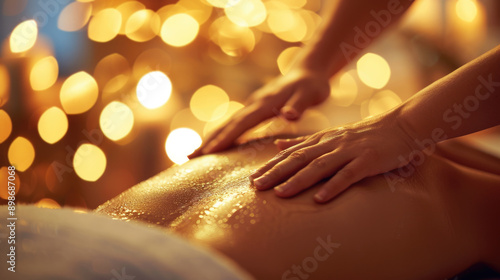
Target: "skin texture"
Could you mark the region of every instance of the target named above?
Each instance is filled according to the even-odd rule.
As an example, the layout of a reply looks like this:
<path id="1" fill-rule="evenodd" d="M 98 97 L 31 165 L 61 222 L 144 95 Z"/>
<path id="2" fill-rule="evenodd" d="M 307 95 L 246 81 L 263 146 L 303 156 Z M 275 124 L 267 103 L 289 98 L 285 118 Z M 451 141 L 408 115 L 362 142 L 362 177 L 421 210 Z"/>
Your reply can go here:
<path id="1" fill-rule="evenodd" d="M 184 237 L 196 244 L 213 248 L 228 256 L 258 279 L 333 279 L 446 279 L 481 261 L 499 270 L 500 230 L 498 220 L 500 213 L 500 161 L 466 147 L 443 151 L 439 148 L 411 173 L 391 189 L 383 174 L 363 179 L 331 202 L 323 205 L 314 203 L 313 196 L 322 183 L 316 184 L 299 195 L 289 199 L 281 199 L 269 191 L 257 191 L 248 180 L 248 174 L 277 153 L 277 147 L 272 144 L 273 139 L 261 139 L 222 153 L 200 157 L 170 169 L 134 187 L 99 207 L 96 211 L 120 220 L 137 220 L 163 227 Z M 458 162 L 480 162 L 489 168 L 489 172 L 482 170 L 482 164 L 466 168 Z M 451 161 L 440 155 L 456 159 Z"/>

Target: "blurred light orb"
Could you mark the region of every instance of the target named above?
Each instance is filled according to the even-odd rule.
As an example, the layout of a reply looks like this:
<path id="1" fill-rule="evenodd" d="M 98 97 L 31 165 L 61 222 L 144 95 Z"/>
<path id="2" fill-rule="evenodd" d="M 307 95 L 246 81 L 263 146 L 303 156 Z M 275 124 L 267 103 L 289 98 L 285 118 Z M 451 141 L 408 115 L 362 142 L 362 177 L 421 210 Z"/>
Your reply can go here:
<path id="1" fill-rule="evenodd" d="M 347 107 L 353 104 L 357 97 L 358 93 L 358 87 L 356 81 L 352 75 L 348 72 L 342 74 L 338 80 L 338 84 L 334 84 L 331 88 L 331 96 L 334 103 L 336 105 L 344 107 Z"/>
<path id="2" fill-rule="evenodd" d="M 101 177 L 104 172 L 106 168 L 106 157 L 103 151 L 98 147 L 94 145 L 90 144 L 83 144 L 76 150 L 73 161 L 73 166 L 76 173 L 80 178 L 86 181 L 95 182 Z"/>
<path id="3" fill-rule="evenodd" d="M 34 204 L 36 207 L 40 208 L 57 209 L 61 208 L 60 204 L 54 200 L 49 198 L 44 198 Z"/>
<path id="4" fill-rule="evenodd" d="M 121 13 L 117 10 L 112 8 L 108 8 L 100 11 L 92 17 L 88 27 L 88 37 L 92 40 L 98 42 L 106 42 L 110 41 L 115 38 L 118 34 L 120 30 L 122 22 Z"/>
<path id="5" fill-rule="evenodd" d="M 129 134 L 133 127 L 134 123 L 134 116 L 132 111 L 126 104 L 117 101 L 113 101 L 106 106 L 102 111 L 100 117 L 100 127 L 105 136 L 110 139 L 114 141 L 120 140 Z"/>
<path id="6" fill-rule="evenodd" d="M 206 123 L 203 129 L 203 135 L 205 136 L 212 132 L 221 126 L 227 121 L 238 111 L 244 107 L 244 105 L 238 102 L 234 101 L 229 101 L 228 105 L 224 104 L 219 105 L 216 109 L 215 111 L 216 113 L 220 113 L 225 111 L 225 114 L 221 117 L 213 121 L 206 122 Z"/>
<path id="7" fill-rule="evenodd" d="M 69 4 L 63 9 L 59 15 L 57 25 L 59 29 L 65 31 L 70 32 L 79 30 L 83 28 L 87 23 L 92 13 L 92 4 L 88 3 L 82 3 L 83 1 L 73 2 Z"/>
<path id="8" fill-rule="evenodd" d="M 391 90 L 384 90 L 377 93 L 369 100 L 368 107 L 368 112 L 370 116 L 374 116 L 385 112 L 397 106 L 402 103 L 401 98 Z"/>
<path id="9" fill-rule="evenodd" d="M 255 47 L 256 41 L 255 35 L 251 28 L 239 26 L 230 21 L 227 17 L 223 16 L 215 20 L 210 27 L 210 37 L 213 42 L 217 44 L 224 53 L 232 57 L 241 57 L 253 51 Z"/>
<path id="10" fill-rule="evenodd" d="M 57 80 L 59 71 L 58 62 L 53 56 L 49 56 L 38 60 L 31 70 L 30 75 L 30 83 L 33 90 L 38 91 L 42 91 L 47 89 L 51 87 Z"/>
<path id="11" fill-rule="evenodd" d="M 391 71 L 389 65 L 386 60 L 382 57 L 376 54 L 372 53 L 367 53 L 360 58 L 357 62 L 357 72 L 359 77 L 362 82 L 368 86 L 376 89 L 380 89 L 384 87 L 388 82 L 391 75 Z"/>
<path id="12" fill-rule="evenodd" d="M 184 163 L 189 160 L 187 156 L 194 152 L 197 148 L 201 146 L 202 140 L 199 134 L 193 130 L 189 128 L 179 128 L 170 132 L 168 136 L 165 144 L 165 148 L 167 155 L 171 161 L 179 165 Z"/>
<path id="13" fill-rule="evenodd" d="M 191 16 L 187 14 L 183 13 L 179 13 L 171 16 L 163 23 L 161 30 L 161 37 L 164 42 L 172 46 L 177 47 L 181 47 L 187 45 L 193 41 L 196 37 L 198 33 L 199 29 L 199 25 L 197 21 Z"/>
<path id="14" fill-rule="evenodd" d="M 455 10 L 458 17 L 464 21 L 469 22 L 471 22 L 476 18 L 478 10 L 477 9 L 477 5 L 475 1 L 471 0 L 458 0 L 455 5 Z"/>
<path id="15" fill-rule="evenodd" d="M 160 17 L 154 11 L 146 9 L 142 9 L 132 14 L 127 21 L 125 29 L 125 33 L 127 37 L 131 40 L 138 42 L 144 42 L 152 39 L 159 33 L 160 29 Z"/>
<path id="16" fill-rule="evenodd" d="M 124 35 L 126 31 L 126 24 L 130 16 L 136 12 L 140 10 L 141 10 L 145 9 L 145 5 L 142 3 L 138 1 L 126 1 L 115 8 L 120 12 L 121 16 L 121 25 L 119 33 L 120 34 Z"/>
<path id="17" fill-rule="evenodd" d="M 289 71 L 295 61 L 295 59 L 302 48 L 301 47 L 293 46 L 295 47 L 290 47 L 282 51 L 278 57 L 277 60 L 278 67 L 281 73 L 284 75 Z"/>
<path id="18" fill-rule="evenodd" d="M 17 25 L 12 32 L 10 38 L 10 48 L 13 53 L 21 53 L 26 51 L 32 48 L 37 40 L 38 34 L 38 29 L 37 24 L 35 20 L 26 20 Z"/>
<path id="19" fill-rule="evenodd" d="M 195 117 L 202 121 L 213 121 L 218 119 L 225 115 L 227 111 L 229 101 L 229 97 L 226 92 L 222 89 L 214 85 L 207 85 L 200 88 L 195 92 L 191 98 L 190 103 L 190 108 Z"/>
<path id="20" fill-rule="evenodd" d="M 223 8 L 230 7 L 237 4 L 241 1 L 246 1 L 244 0 L 206 0 L 208 3 L 215 7 L 219 8 Z"/>
<path id="21" fill-rule="evenodd" d="M 234 23 L 240 26 L 247 27 L 257 26 L 266 20 L 267 14 L 266 8 L 261 0 L 243 0 L 231 5 L 227 5 L 225 8 L 225 13 L 228 18 Z"/>
<path id="22" fill-rule="evenodd" d="M 170 80 L 163 72 L 157 71 L 153 71 L 143 76 L 139 81 L 136 90 L 137 97 L 139 101 L 145 108 L 150 109 L 155 109 L 160 107 L 164 105 L 169 99 L 171 95 L 172 89 L 172 85 Z"/>
<path id="23" fill-rule="evenodd" d="M 8 158 L 11 165 L 15 166 L 16 170 L 23 172 L 29 168 L 32 164 L 34 160 L 35 156 L 35 151 L 33 146 L 29 140 L 23 137 L 18 137 L 10 144 L 8 151 Z"/>
<path id="24" fill-rule="evenodd" d="M 12 131 L 12 122 L 10 117 L 6 111 L 2 110 L 0 110 L 0 128 L 1 126 L 0 133 L 0 143 L 3 143 L 10 135 Z"/>
<path id="25" fill-rule="evenodd" d="M 0 107 L 2 106 L 8 101 L 9 97 L 10 81 L 10 77 L 9 72 L 6 66 L 0 64 Z"/>
<path id="26" fill-rule="evenodd" d="M 64 111 L 68 114 L 80 114 L 89 110 L 95 103 L 98 97 L 98 87 L 97 83 L 93 77 L 84 71 L 82 71 L 74 74 L 67 78 L 61 87 L 60 96 L 60 100 Z"/>
<path id="27" fill-rule="evenodd" d="M 307 33 L 307 24 L 297 11 L 285 8 L 277 8 L 269 10 L 269 15 L 267 18 L 267 22 L 271 31 L 279 38 L 284 41 L 289 42 L 298 42 L 302 40 L 306 37 Z"/>
<path id="28" fill-rule="evenodd" d="M 6 182 L 13 182 L 15 185 L 15 189 L 14 191 L 16 195 L 19 192 L 20 188 L 20 176 L 16 176 L 18 175 L 16 174 L 14 181 L 12 181 L 8 180 L 9 175 L 9 171 L 7 167 L 5 166 L 0 168 L 0 178 L 1 182 L 5 182 L 5 187 L 0 188 L 0 198 L 3 199 L 7 200 L 9 196 L 7 185 L 8 183 Z"/>
<path id="29" fill-rule="evenodd" d="M 54 144 L 64 137 L 68 129 L 68 120 L 66 114 L 60 109 L 56 107 L 51 107 L 44 112 L 41 116 L 38 122 L 38 130 L 39 134 L 44 141 L 50 144 Z"/>
<path id="30" fill-rule="evenodd" d="M 116 92 L 123 88 L 127 83 L 129 81 L 131 72 L 130 65 L 127 59 L 121 55 L 117 53 L 113 53 L 103 58 L 99 61 L 95 67 L 93 76 L 98 84 L 99 88 L 102 88 L 103 98 L 105 98 L 107 94 L 111 94 Z"/>

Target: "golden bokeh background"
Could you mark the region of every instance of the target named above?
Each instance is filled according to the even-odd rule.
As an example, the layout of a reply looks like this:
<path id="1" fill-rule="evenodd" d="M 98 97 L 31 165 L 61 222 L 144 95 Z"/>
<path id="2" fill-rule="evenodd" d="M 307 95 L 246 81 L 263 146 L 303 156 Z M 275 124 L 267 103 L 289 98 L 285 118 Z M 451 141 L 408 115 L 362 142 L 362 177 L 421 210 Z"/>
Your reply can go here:
<path id="1" fill-rule="evenodd" d="M 137 183 L 173 165 L 185 163 L 189 154 L 202 144 L 202 139 L 242 108 L 248 95 L 276 76 L 286 74 L 303 46 L 309 42 L 322 22 L 321 11 L 325 0 L 145 0 L 141 1 L 111 0 L 48 1 L 4 0 L 0 5 L 0 52 L 0 178 L 6 183 L 7 166 L 15 165 L 17 169 L 17 201 L 52 208 L 71 206 L 92 209 Z M 312 130 L 359 120 L 384 112 L 396 106 L 424 87 L 499 43 L 500 4 L 496 1 L 462 0 L 418 0 L 396 28 L 391 29 L 331 79 L 331 97 L 323 104 L 309 111 L 300 122 Z M 265 135 L 273 120 L 254 129 L 254 135 Z M 286 123 L 287 132 L 295 132 L 298 124 Z M 2 187 L 0 191 L 1 202 L 5 204 L 7 195 Z"/>

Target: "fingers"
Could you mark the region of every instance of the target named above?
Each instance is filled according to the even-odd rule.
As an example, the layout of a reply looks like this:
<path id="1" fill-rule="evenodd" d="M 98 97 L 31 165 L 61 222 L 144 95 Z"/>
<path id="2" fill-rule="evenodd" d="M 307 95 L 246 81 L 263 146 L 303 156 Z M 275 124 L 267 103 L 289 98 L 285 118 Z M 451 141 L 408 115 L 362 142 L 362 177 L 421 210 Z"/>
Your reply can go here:
<path id="1" fill-rule="evenodd" d="M 287 102 L 281 109 L 280 111 L 283 117 L 284 117 L 288 120 L 298 120 L 302 115 L 306 109 L 312 105 L 312 101 L 310 96 L 303 91 L 305 90 L 300 90 L 295 92 Z"/>
<path id="2" fill-rule="evenodd" d="M 303 136 L 299 137 L 290 139 L 279 139 L 274 142 L 277 146 L 279 150 L 284 150 L 303 142 L 304 141 L 310 136 Z"/>
<path id="3" fill-rule="evenodd" d="M 274 189 L 276 194 L 281 197 L 289 197 L 309 188 L 325 178 L 329 177 L 335 173 L 338 169 L 346 164 L 352 157 L 346 153 L 332 152 L 323 155 L 313 160 L 305 167 L 285 182 L 281 184 Z"/>
<path id="4" fill-rule="evenodd" d="M 289 156 L 289 155 L 298 150 L 306 147 L 311 145 L 315 143 L 313 138 L 309 138 L 309 139 L 297 145 L 291 147 L 278 153 L 275 157 L 270 160 L 265 164 L 248 177 L 255 182 L 254 178 L 255 179 L 261 177 L 262 175 L 272 168 L 277 164 Z"/>
<path id="5" fill-rule="evenodd" d="M 316 145 L 300 149 L 293 152 L 287 157 L 273 166 L 266 166 L 266 168 L 270 168 L 262 175 L 253 181 L 257 189 L 264 190 L 277 185 L 290 177 L 298 171 L 307 166 L 312 161 L 329 151 L 329 147 L 326 145 Z"/>
<path id="6" fill-rule="evenodd" d="M 359 181 L 368 175 L 366 161 L 363 157 L 358 157 L 352 161 L 345 166 L 339 171 L 328 181 L 327 181 L 315 195 L 314 197 L 315 201 L 319 203 L 323 203 L 327 202 L 337 196 L 353 184 Z"/>

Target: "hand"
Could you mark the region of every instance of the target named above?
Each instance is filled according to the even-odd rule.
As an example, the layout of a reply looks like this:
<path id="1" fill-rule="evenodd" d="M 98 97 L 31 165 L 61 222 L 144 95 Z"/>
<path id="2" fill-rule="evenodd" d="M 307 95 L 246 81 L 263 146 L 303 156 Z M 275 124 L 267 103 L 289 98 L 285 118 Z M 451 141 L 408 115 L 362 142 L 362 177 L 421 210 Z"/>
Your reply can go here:
<path id="1" fill-rule="evenodd" d="M 283 197 L 289 197 L 309 188 L 325 178 L 331 177 L 314 196 L 315 201 L 322 203 L 326 202 L 338 195 L 350 186 L 364 178 L 392 170 L 408 163 L 408 155 L 415 150 L 412 138 L 398 125 L 396 115 L 389 115 L 373 118 L 342 127 L 326 129 L 310 136 L 301 137 L 287 140 L 277 140 L 277 145 L 282 151 L 250 176 L 257 189 L 264 190 L 274 187 L 276 195 Z"/>
<path id="2" fill-rule="evenodd" d="M 224 125 L 212 133 L 206 140 L 202 146 L 189 157 L 192 158 L 204 154 L 211 153 L 223 150 L 227 148 L 241 135 L 249 129 L 255 126 L 263 121 L 275 116 L 281 116 L 289 120 L 298 120 L 302 114 L 307 108 L 318 104 L 324 101 L 330 95 L 330 88 L 328 78 L 322 75 L 301 69 L 294 69 L 285 75 L 278 78 L 256 91 L 247 102 L 246 106 L 239 111 Z"/>

